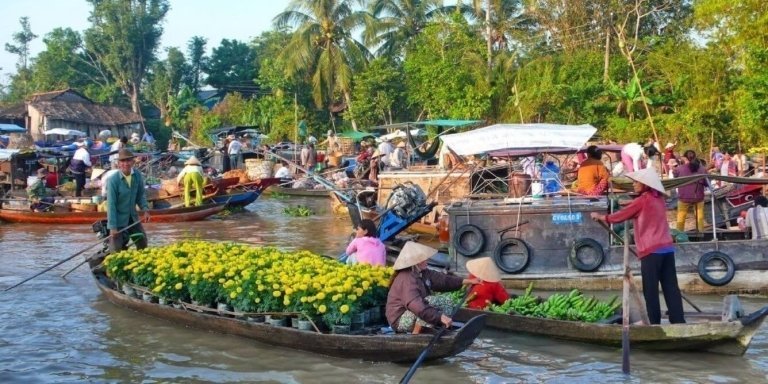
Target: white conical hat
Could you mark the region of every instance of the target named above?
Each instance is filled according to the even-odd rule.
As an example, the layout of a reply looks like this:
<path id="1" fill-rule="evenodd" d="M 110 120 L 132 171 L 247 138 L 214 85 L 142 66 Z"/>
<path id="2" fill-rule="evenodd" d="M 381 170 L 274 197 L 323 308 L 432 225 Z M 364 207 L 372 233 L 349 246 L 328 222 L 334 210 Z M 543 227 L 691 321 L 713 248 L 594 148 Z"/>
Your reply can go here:
<path id="1" fill-rule="evenodd" d="M 466 269 L 473 275 L 487 282 L 499 282 L 501 279 L 500 273 L 493 260 L 488 257 L 483 257 L 468 261 L 466 264 Z"/>
<path id="2" fill-rule="evenodd" d="M 627 177 L 633 180 L 641 183 L 664 194 L 667 194 L 663 186 L 660 178 L 657 172 L 652 168 L 646 168 L 637 171 L 625 174 Z"/>
<path id="3" fill-rule="evenodd" d="M 194 156 L 192 156 L 183 164 L 188 165 L 201 165 L 200 161 Z"/>
<path id="4" fill-rule="evenodd" d="M 96 179 L 98 178 L 106 172 L 106 170 L 99 168 L 92 168 L 91 179 Z"/>
<path id="5" fill-rule="evenodd" d="M 398 256 L 393 266 L 394 270 L 401 270 L 419 264 L 419 263 L 428 259 L 435 255 L 438 251 L 435 249 L 425 245 L 411 241 L 408 241 L 403 247 Z"/>

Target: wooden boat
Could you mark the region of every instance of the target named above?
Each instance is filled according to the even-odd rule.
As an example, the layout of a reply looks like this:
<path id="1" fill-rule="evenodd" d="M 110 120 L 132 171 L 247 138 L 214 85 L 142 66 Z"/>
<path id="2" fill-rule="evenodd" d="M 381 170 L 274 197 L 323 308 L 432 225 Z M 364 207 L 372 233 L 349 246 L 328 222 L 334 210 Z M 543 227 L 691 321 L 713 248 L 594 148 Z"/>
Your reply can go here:
<path id="1" fill-rule="evenodd" d="M 107 212 L 34 212 L 27 210 L 20 210 L 0 209 L 0 220 L 15 223 L 63 224 L 90 224 L 107 218 Z M 150 222 L 155 223 L 170 223 L 175 222 L 198 221 L 220 212 L 225 208 L 225 204 L 212 204 L 195 207 L 160 209 L 153 209 L 148 211 L 150 215 Z M 143 213 L 139 212 L 140 218 Z"/>
<path id="2" fill-rule="evenodd" d="M 148 302 L 128 296 L 116 289 L 114 282 L 94 267 L 94 276 L 98 287 L 108 300 L 114 304 L 148 315 L 199 329 L 235 335 L 252 339 L 265 344 L 294 349 L 336 357 L 388 362 L 411 362 L 416 360 L 422 351 L 433 338 L 433 334 L 382 334 L 346 335 L 319 333 L 315 331 L 306 331 L 288 327 L 278 327 L 262 323 L 255 323 L 210 313 L 175 308 L 171 306 Z M 463 351 L 470 346 L 482 330 L 485 320 L 485 316 L 476 316 L 458 330 L 449 332 L 435 342 L 426 359 L 431 360 L 453 356 Z M 91 260 L 92 268 L 95 262 Z"/>
<path id="3" fill-rule="evenodd" d="M 320 189 L 296 188 L 284 187 L 277 185 L 273 185 L 269 190 L 274 193 L 291 196 L 312 197 L 326 198 L 329 196 L 329 192 L 326 188 Z"/>
<path id="4" fill-rule="evenodd" d="M 220 195 L 214 196 L 211 199 L 214 203 L 219 204 L 225 204 L 231 207 L 242 207 L 248 205 L 257 200 L 261 193 L 260 189 L 259 191 L 249 191 L 243 192 L 224 195 Z"/>
<path id="5" fill-rule="evenodd" d="M 706 352 L 741 356 L 747 350 L 754 335 L 758 330 L 768 314 L 768 305 L 759 310 L 731 321 L 725 320 L 720 313 L 686 313 L 686 324 L 630 325 L 630 347 L 651 350 Z M 504 331 L 525 333 L 568 340 L 617 347 L 621 347 L 622 324 L 590 323 L 540 318 L 468 309 L 464 308 L 460 310 L 454 318 L 460 321 L 465 321 L 478 316 L 485 316 L 488 327 Z"/>

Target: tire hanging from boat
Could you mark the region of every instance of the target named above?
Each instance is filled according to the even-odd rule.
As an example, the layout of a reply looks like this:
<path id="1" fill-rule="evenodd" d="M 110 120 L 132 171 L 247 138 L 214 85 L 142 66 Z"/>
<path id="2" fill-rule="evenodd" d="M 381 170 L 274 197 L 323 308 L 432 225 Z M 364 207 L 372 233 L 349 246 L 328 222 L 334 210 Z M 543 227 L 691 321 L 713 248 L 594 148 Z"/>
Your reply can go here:
<path id="1" fill-rule="evenodd" d="M 582 238 L 577 240 L 571 248 L 569 258 L 573 266 L 580 271 L 585 272 L 594 272 L 601 266 L 604 260 L 605 256 L 603 248 L 601 244 L 595 240 L 590 238 Z M 579 258 L 580 251 L 586 248 L 592 250 L 596 256 L 595 260 L 590 263 L 586 263 Z"/>
<path id="2" fill-rule="evenodd" d="M 500 270 L 506 273 L 515 274 L 522 272 L 527 268 L 531 258 L 531 252 L 529 247 L 522 239 L 516 238 L 508 238 L 500 241 L 494 250 L 492 258 Z M 523 261 L 513 266 L 506 263 L 502 258 L 504 249 L 511 246 L 516 246 L 521 247 L 522 251 L 521 256 L 522 254 Z"/>
<path id="3" fill-rule="evenodd" d="M 456 230 L 454 241 L 454 246 L 459 254 L 466 257 L 472 257 L 481 252 L 485 244 L 484 234 L 480 228 L 471 224 L 465 224 Z M 479 239 L 478 243 L 468 248 L 463 245 L 462 242 L 463 237 L 468 234 L 472 234 Z"/>
<path id="4" fill-rule="evenodd" d="M 735 264 L 730 256 L 720 251 L 711 251 L 701 256 L 698 263 L 698 273 L 702 280 L 708 284 L 714 286 L 722 286 L 727 284 L 734 278 L 736 269 Z M 725 275 L 719 278 L 716 278 L 712 276 L 707 268 L 707 264 L 714 260 L 720 260 L 726 267 Z"/>

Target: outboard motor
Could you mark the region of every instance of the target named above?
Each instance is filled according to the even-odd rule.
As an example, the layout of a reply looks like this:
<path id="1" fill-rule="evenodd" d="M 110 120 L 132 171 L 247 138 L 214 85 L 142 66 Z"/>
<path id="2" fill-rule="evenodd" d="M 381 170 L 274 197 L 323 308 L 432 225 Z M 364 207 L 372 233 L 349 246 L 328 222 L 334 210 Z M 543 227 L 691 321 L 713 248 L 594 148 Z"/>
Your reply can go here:
<path id="1" fill-rule="evenodd" d="M 412 216 L 420 210 L 426 203 L 426 196 L 422 189 L 417 185 L 411 182 L 406 182 L 395 187 L 387 202 L 386 209 L 390 210 L 400 217 L 403 218 L 407 218 Z"/>

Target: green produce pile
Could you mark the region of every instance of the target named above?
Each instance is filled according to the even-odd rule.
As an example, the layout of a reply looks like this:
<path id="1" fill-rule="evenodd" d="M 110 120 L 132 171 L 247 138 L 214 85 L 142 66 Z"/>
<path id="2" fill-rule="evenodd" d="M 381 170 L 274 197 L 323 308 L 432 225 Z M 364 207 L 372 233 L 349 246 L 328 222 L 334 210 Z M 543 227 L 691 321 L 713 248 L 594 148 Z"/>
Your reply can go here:
<path id="1" fill-rule="evenodd" d="M 297 207 L 288 207 L 283 210 L 284 214 L 291 216 L 298 217 L 304 217 L 313 215 L 315 213 L 310 208 L 300 205 L 295 206 Z"/>
<path id="2" fill-rule="evenodd" d="M 587 298 L 575 288 L 567 294 L 553 294 L 543 301 L 531 295 L 532 283 L 521 296 L 508 300 L 500 305 L 491 304 L 487 310 L 494 312 L 560 320 L 580 321 L 593 323 L 608 318 L 614 314 L 621 304 L 615 295 L 609 302 L 599 300 L 594 297 Z"/>

